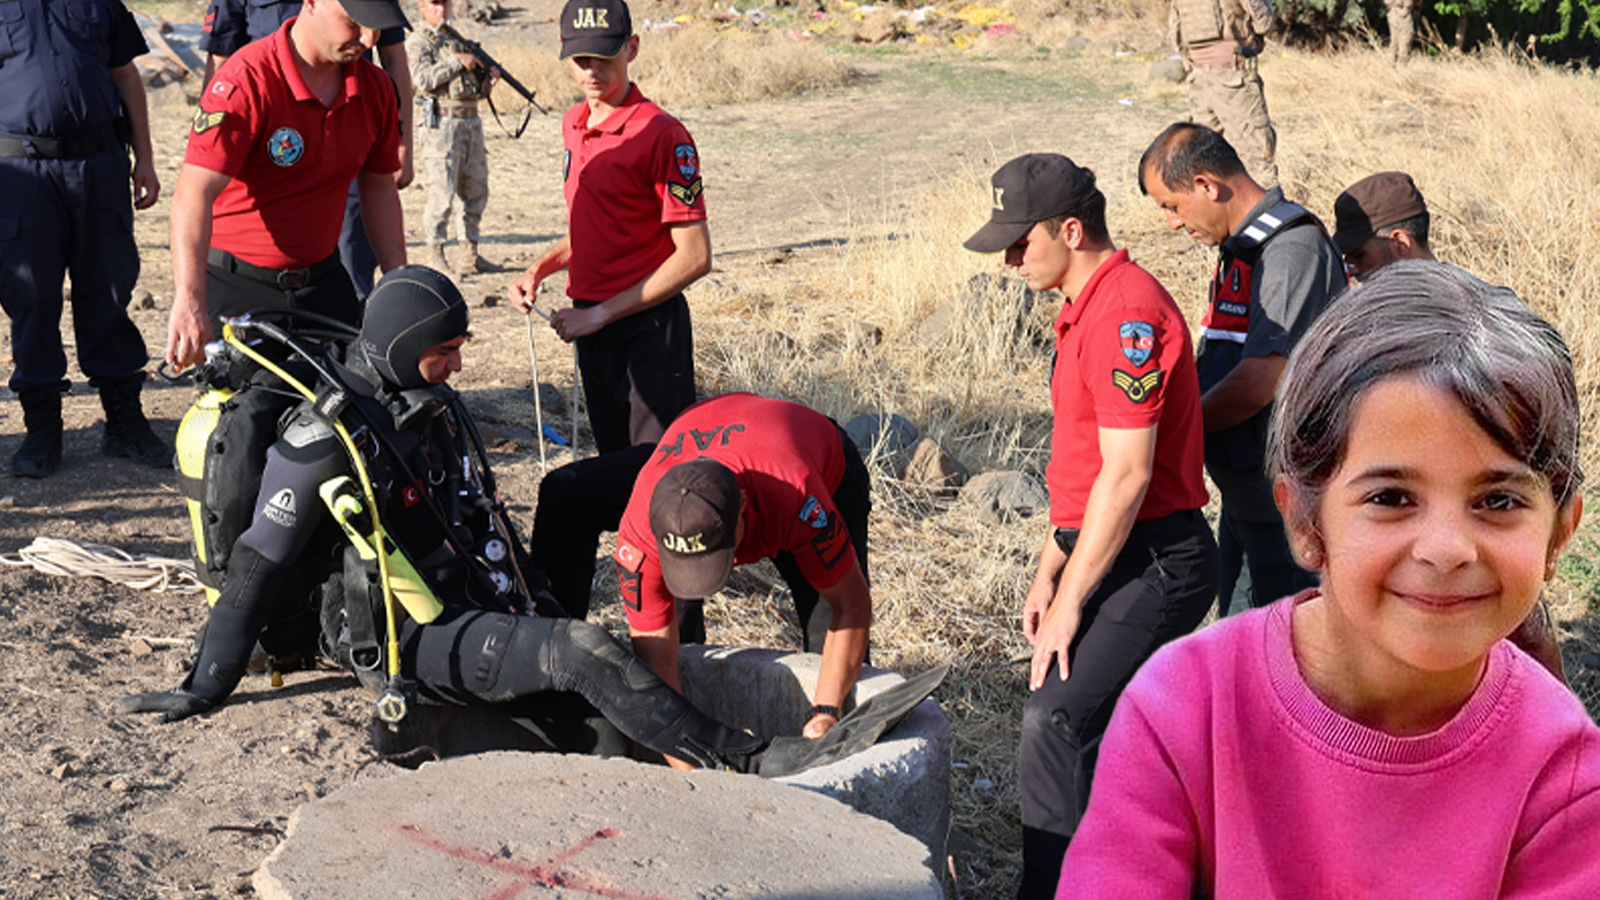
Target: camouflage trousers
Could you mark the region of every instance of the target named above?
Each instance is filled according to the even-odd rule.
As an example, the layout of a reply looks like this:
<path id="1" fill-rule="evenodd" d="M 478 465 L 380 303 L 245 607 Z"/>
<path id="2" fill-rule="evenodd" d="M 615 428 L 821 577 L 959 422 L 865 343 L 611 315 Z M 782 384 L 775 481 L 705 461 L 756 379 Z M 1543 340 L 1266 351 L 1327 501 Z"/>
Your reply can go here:
<path id="1" fill-rule="evenodd" d="M 1248 68 L 1216 68 L 1197 66 L 1192 70 L 1189 80 L 1190 120 L 1219 132 L 1229 141 L 1253 177 L 1266 188 L 1276 185 L 1279 179 L 1275 160 L 1276 136 L 1265 101 L 1262 83 L 1252 61 Z"/>
<path id="2" fill-rule="evenodd" d="M 1387 19 L 1390 31 L 1390 46 L 1391 58 L 1396 62 L 1403 62 L 1409 54 L 1414 35 L 1414 16 L 1415 0 L 1387 0 Z"/>
<path id="3" fill-rule="evenodd" d="M 459 238 L 472 242 L 478 242 L 480 221 L 488 199 L 488 172 L 484 130 L 481 118 L 460 118 L 446 115 L 440 118 L 436 127 L 430 127 L 419 117 L 420 148 L 428 190 L 423 219 L 422 234 L 428 244 L 444 244 L 448 238 L 448 226 L 453 207 L 457 213 L 457 230 Z"/>

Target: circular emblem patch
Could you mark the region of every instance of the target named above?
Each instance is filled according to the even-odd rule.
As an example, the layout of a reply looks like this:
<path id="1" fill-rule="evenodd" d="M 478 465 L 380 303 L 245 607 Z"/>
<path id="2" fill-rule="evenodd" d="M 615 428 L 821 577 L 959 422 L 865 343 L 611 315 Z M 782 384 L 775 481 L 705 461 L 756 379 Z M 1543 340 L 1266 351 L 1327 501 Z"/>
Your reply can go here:
<path id="1" fill-rule="evenodd" d="M 268 140 L 267 149 L 269 156 L 276 165 L 286 167 L 296 164 L 304 154 L 304 139 L 295 129 L 285 126 L 274 131 Z"/>

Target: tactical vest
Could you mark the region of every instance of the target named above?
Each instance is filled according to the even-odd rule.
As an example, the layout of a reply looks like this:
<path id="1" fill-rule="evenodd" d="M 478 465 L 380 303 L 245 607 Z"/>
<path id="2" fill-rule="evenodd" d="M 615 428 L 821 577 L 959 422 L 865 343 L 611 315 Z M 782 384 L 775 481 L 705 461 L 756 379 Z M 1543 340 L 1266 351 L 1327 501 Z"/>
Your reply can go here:
<path id="1" fill-rule="evenodd" d="M 1286 200 L 1266 210 L 1221 245 L 1219 258 L 1209 290 L 1208 304 L 1203 320 L 1197 367 L 1202 394 L 1218 383 L 1242 361 L 1244 345 L 1248 336 L 1255 269 L 1268 242 L 1288 229 L 1307 224 L 1323 229 L 1320 222 L 1304 207 Z M 1237 425 L 1205 435 L 1205 460 L 1236 470 L 1259 469 L 1265 462 L 1264 451 L 1271 406 Z"/>
<path id="2" fill-rule="evenodd" d="M 1190 47 L 1202 47 L 1218 42 L 1227 34 L 1226 21 L 1221 0 L 1173 0 L 1178 11 L 1183 42 Z"/>

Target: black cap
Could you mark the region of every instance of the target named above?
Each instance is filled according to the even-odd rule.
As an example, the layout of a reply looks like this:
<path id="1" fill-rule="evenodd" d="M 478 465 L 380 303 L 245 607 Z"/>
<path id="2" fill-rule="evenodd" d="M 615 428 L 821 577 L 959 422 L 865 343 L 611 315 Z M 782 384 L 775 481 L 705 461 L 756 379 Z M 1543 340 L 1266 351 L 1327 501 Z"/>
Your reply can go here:
<path id="1" fill-rule="evenodd" d="M 630 10 L 624 0 L 568 0 L 561 14 L 560 27 L 560 60 L 579 55 L 612 59 L 620 54 L 633 33 Z"/>
<path id="2" fill-rule="evenodd" d="M 1427 213 L 1425 201 L 1409 175 L 1399 172 L 1384 172 L 1369 176 L 1355 183 L 1339 195 L 1334 204 L 1336 228 L 1333 240 L 1341 255 L 1353 252 L 1380 230 Z"/>
<path id="3" fill-rule="evenodd" d="M 341 4 L 351 19 L 364 28 L 382 30 L 398 28 L 409 28 L 410 24 L 406 18 L 397 0 L 341 0 Z"/>
<path id="4" fill-rule="evenodd" d="M 741 493 L 735 474 L 716 460 L 702 458 L 675 465 L 661 477 L 652 494 L 649 510 L 649 524 L 656 539 L 664 582 L 675 597 L 686 599 L 702 599 L 720 590 L 728 581 L 733 566 Z"/>
<path id="5" fill-rule="evenodd" d="M 383 276 L 366 301 L 359 343 L 380 376 L 392 387 L 409 390 L 427 387 L 428 381 L 419 370 L 418 361 L 425 351 L 468 332 L 468 308 L 460 292 L 449 278 L 430 268 L 418 264 L 395 268 Z"/>
<path id="6" fill-rule="evenodd" d="M 1007 162 L 992 177 L 992 209 L 990 221 L 962 245 L 971 251 L 987 253 L 1003 251 L 1025 237 L 1036 223 L 1060 216 L 1080 207 L 1096 189 L 1094 174 L 1061 154 L 1042 153 L 1025 155 Z"/>

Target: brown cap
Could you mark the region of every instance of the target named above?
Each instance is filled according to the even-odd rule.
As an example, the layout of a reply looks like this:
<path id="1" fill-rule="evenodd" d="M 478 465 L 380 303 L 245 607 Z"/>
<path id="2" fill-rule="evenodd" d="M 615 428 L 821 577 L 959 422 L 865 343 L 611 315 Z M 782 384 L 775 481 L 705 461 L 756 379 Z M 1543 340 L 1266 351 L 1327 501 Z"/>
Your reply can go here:
<path id="1" fill-rule="evenodd" d="M 992 177 L 991 220 L 963 243 L 966 249 L 982 253 L 1002 252 L 1026 236 L 1035 224 L 1064 214 L 1079 207 L 1096 189 L 1094 174 L 1061 154 L 1040 153 L 1021 156 L 1006 163 Z"/>
<path id="2" fill-rule="evenodd" d="M 659 481 L 652 495 L 649 510 L 649 527 L 656 538 L 664 581 L 675 598 L 700 599 L 715 593 L 727 583 L 732 570 L 741 493 L 733 472 L 715 460 L 703 458 L 674 465 Z"/>
<path id="3" fill-rule="evenodd" d="M 1334 205 L 1336 228 L 1333 240 L 1341 254 L 1347 254 L 1358 248 L 1380 230 L 1426 213 L 1428 208 L 1409 174 L 1398 172 L 1384 172 L 1369 176 L 1355 183 L 1337 197 Z"/>

